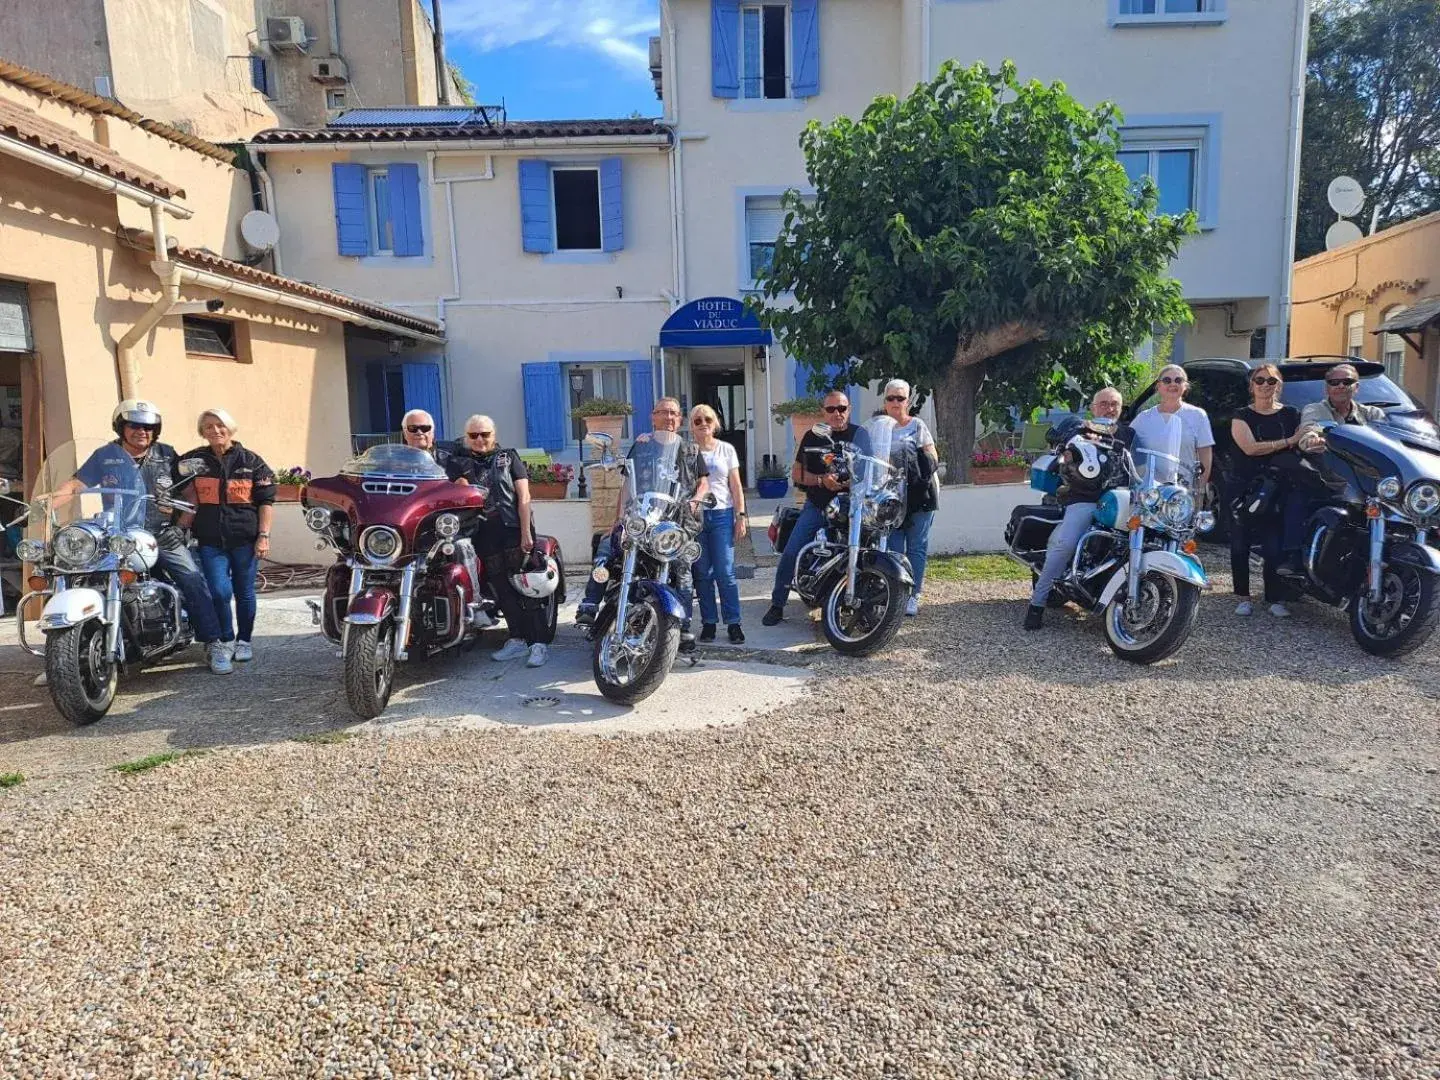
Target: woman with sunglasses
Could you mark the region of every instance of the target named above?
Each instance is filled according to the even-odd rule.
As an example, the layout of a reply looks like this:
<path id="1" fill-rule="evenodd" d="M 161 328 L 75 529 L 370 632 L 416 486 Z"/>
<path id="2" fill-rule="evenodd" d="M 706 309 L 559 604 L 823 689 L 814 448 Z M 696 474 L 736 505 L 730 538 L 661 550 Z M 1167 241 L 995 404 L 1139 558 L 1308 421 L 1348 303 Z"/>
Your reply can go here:
<path id="1" fill-rule="evenodd" d="M 699 404 L 690 413 L 691 434 L 708 470 L 710 492 L 715 495 L 717 505 L 704 511 L 703 526 L 697 538 L 702 552 L 693 569 L 702 621 L 700 642 L 714 641 L 716 635 L 718 614 L 727 623 L 729 641 L 734 644 L 744 644 L 739 593 L 734 564 L 735 543 L 746 535 L 747 519 L 737 453 L 732 445 L 717 438 L 719 423 L 717 414 L 709 405 Z M 716 601 L 717 588 L 719 595 L 719 612 Z"/>
<path id="2" fill-rule="evenodd" d="M 1188 379 L 1183 368 L 1172 364 L 1162 368 L 1156 383 L 1159 403 L 1136 416 L 1130 425 L 1134 433 L 1134 448 L 1167 452 L 1173 445 L 1174 424 L 1179 424 L 1178 439 L 1181 461 L 1193 468 L 1198 465 L 1198 475 L 1194 476 L 1193 487 L 1196 492 L 1204 492 L 1211 478 L 1214 438 L 1209 418 L 1205 410 L 1182 400 L 1188 388 Z M 1162 480 L 1174 478 L 1174 466 L 1162 466 L 1159 473 Z"/>
<path id="3" fill-rule="evenodd" d="M 907 604 L 906 615 L 918 615 L 928 554 L 928 537 L 938 505 L 938 485 L 935 480 L 938 455 L 933 437 L 924 420 L 910 413 L 911 384 L 901 379 L 891 379 L 884 388 L 884 412 L 897 422 L 892 438 L 910 442 L 915 448 L 914 462 L 916 467 L 907 484 L 907 514 L 903 525 L 889 536 L 890 551 L 907 556 L 914 579 L 912 594 Z"/>
<path id="4" fill-rule="evenodd" d="M 1278 569 L 1281 556 L 1299 530 L 1296 519 L 1303 515 L 1304 503 L 1284 475 L 1298 463 L 1293 449 L 1299 444 L 1300 412 L 1280 401 L 1284 380 L 1277 365 L 1268 362 L 1252 370 L 1249 380 L 1251 404 L 1238 412 L 1231 422 L 1231 435 L 1239 452 L 1234 462 L 1234 490 L 1239 497 L 1235 501 L 1230 535 L 1233 590 L 1238 599 L 1236 614 L 1246 618 L 1254 612 L 1250 592 L 1250 551 L 1257 540 L 1262 548 L 1264 598 L 1273 616 L 1288 618 Z M 1255 490 L 1262 474 L 1272 479 L 1269 490 Z M 1275 508 L 1283 507 L 1284 526 L 1275 520 Z"/>

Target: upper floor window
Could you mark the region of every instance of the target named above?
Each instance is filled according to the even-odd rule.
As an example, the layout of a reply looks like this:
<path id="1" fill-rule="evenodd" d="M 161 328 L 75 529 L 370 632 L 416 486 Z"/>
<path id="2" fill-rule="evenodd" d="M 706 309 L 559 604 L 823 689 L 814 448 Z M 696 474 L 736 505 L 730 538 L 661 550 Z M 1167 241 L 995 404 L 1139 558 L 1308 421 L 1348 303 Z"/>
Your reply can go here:
<path id="1" fill-rule="evenodd" d="M 551 174 L 555 229 L 555 251 L 600 251 L 602 247 L 602 209 L 600 203 L 600 179 L 598 167 L 580 168 L 553 168 Z"/>
<path id="2" fill-rule="evenodd" d="M 1145 144 L 1132 148 L 1132 144 L 1128 143 L 1116 156 L 1133 182 L 1138 185 L 1146 175 L 1155 182 L 1159 193 L 1158 213 L 1178 215 L 1197 208 L 1196 200 L 1198 147 L 1183 145 Z"/>
<path id="3" fill-rule="evenodd" d="M 1385 365 L 1387 374 L 1393 381 L 1403 384 L 1404 363 L 1406 352 L 1406 340 L 1398 334 L 1386 332 L 1382 339 L 1382 360 Z M 1383 310 L 1381 317 L 1382 324 L 1406 311 L 1405 305 L 1395 305 Z"/>
<path id="4" fill-rule="evenodd" d="M 1168 24 L 1181 25 L 1214 24 L 1225 22 L 1227 0 L 1110 0 L 1110 22 L 1112 26 Z"/>
<path id="5" fill-rule="evenodd" d="M 568 253 L 581 261 L 625 248 L 623 166 L 621 157 L 610 157 L 595 163 L 554 162 L 527 158 L 518 162 L 522 244 L 524 251 L 544 254 Z"/>
<path id="6" fill-rule="evenodd" d="M 755 284 L 772 264 L 777 239 L 783 225 L 785 214 L 778 196 L 753 196 L 746 199 L 745 210 L 745 224 L 747 248 L 749 256 L 748 269 L 750 281 Z"/>
<path id="7" fill-rule="evenodd" d="M 807 98 L 819 94 L 820 72 L 820 0 L 786 0 L 782 2 L 743 2 L 739 0 L 711 0 L 712 93 L 715 97 L 757 102 Z"/>
<path id="8" fill-rule="evenodd" d="M 367 182 L 369 193 L 371 232 L 371 252 L 378 254 L 393 254 L 393 227 L 390 201 L 389 168 L 372 168 L 367 171 Z"/>
<path id="9" fill-rule="evenodd" d="M 418 166 L 410 163 L 395 163 L 379 166 L 335 162 L 332 166 L 338 254 L 348 256 L 372 256 L 379 255 L 408 257 L 424 255 L 423 225 Z"/>
<path id="10" fill-rule="evenodd" d="M 1365 316 L 1363 311 L 1356 311 L 1347 316 L 1346 323 L 1346 354 L 1351 357 L 1358 358 L 1363 358 L 1364 332 Z"/>
<path id="11" fill-rule="evenodd" d="M 1116 157 L 1133 182 L 1138 184 L 1146 176 L 1154 181 L 1158 192 L 1157 212 L 1176 216 L 1193 209 L 1202 230 L 1213 229 L 1218 223 L 1220 144 L 1221 117 L 1217 114 L 1157 114 L 1127 118 Z"/>

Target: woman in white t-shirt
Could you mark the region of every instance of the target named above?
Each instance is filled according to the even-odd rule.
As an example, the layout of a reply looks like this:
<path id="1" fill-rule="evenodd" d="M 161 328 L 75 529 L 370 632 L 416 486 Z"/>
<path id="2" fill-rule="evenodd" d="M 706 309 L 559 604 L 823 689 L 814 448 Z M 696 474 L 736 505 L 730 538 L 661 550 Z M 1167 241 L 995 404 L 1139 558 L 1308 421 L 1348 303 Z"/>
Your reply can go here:
<path id="1" fill-rule="evenodd" d="M 933 475 L 938 456 L 933 437 L 923 419 L 909 413 L 911 390 L 909 382 L 893 378 L 886 385 L 883 392 L 885 413 L 897 422 L 894 438 L 913 442 L 924 483 L 912 482 L 907 494 L 907 514 L 903 526 L 891 533 L 888 543 L 889 551 L 907 556 L 914 580 L 912 594 L 907 603 L 907 615 L 918 615 L 928 557 L 928 539 L 935 512 L 938 506 Z"/>
<path id="2" fill-rule="evenodd" d="M 1210 479 L 1215 441 L 1207 411 L 1182 400 L 1189 384 L 1184 369 L 1177 365 L 1168 365 L 1160 371 L 1156 386 L 1160 403 L 1136 416 L 1129 424 L 1134 433 L 1134 447 L 1168 453 L 1178 449 L 1178 457 L 1192 468 L 1199 466 L 1199 473 L 1194 482 L 1194 490 L 1204 492 Z M 1163 464 L 1157 467 L 1157 477 L 1163 481 L 1175 479 L 1174 465 Z M 1137 465 L 1143 473 L 1148 464 L 1143 456 L 1138 456 Z"/>
<path id="3" fill-rule="evenodd" d="M 716 507 L 705 510 L 703 529 L 697 538 L 701 548 L 701 555 L 694 565 L 694 583 L 700 606 L 702 626 L 699 641 L 714 641 L 719 615 L 727 623 L 729 641 L 734 644 L 744 644 L 738 586 L 734 565 L 736 541 L 746 535 L 747 521 L 738 457 L 733 446 L 716 438 L 719 427 L 718 416 L 708 404 L 694 406 L 690 415 L 691 435 L 708 468 L 709 489 L 716 499 Z M 718 613 L 716 598 L 717 588 L 719 596 Z"/>

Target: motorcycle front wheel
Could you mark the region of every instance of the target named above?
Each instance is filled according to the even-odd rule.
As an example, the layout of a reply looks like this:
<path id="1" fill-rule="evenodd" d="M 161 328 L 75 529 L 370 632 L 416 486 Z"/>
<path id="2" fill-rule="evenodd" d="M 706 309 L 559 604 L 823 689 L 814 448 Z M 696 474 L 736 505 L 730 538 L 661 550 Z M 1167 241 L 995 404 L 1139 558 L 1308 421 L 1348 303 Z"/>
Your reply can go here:
<path id="1" fill-rule="evenodd" d="M 395 661 L 393 649 L 394 621 L 387 619 L 376 625 L 350 625 L 345 647 L 344 670 L 346 695 L 349 706 L 362 720 L 373 720 L 385 710 L 393 688 Z"/>
<path id="2" fill-rule="evenodd" d="M 846 603 L 846 577 L 841 573 L 821 600 L 822 624 L 827 640 L 840 654 L 859 657 L 868 656 L 889 644 L 896 635 L 902 621 L 909 591 L 899 576 L 877 566 L 857 568 L 854 605 Z"/>
<path id="3" fill-rule="evenodd" d="M 1383 571 L 1381 597 L 1378 603 L 1371 603 L 1367 587 L 1362 586 L 1351 606 L 1350 619 L 1352 633 L 1357 643 L 1372 655 L 1393 658 L 1405 656 L 1424 644 L 1436 629 L 1435 577 L 1415 567 L 1403 564 L 1387 564 Z"/>
<path id="4" fill-rule="evenodd" d="M 1198 613 L 1199 587 L 1153 570 L 1141 577 L 1139 602 L 1133 612 L 1127 612 L 1124 591 L 1115 597 L 1105 611 L 1104 626 L 1108 643 L 1116 655 L 1130 662 L 1144 664 L 1154 663 L 1171 655 L 1181 647 L 1192 631 Z"/>
<path id="5" fill-rule="evenodd" d="M 45 666 L 47 683 L 53 702 L 64 717 L 76 726 L 92 724 L 105 716 L 112 705 L 118 688 L 118 666 L 108 652 L 106 625 L 98 619 L 91 619 L 74 626 L 50 632 L 46 637 Z"/>
<path id="6" fill-rule="evenodd" d="M 592 670 L 598 689 L 607 700 L 621 705 L 633 705 L 653 694 L 663 682 L 677 656 L 680 640 L 680 624 L 666 614 L 654 596 L 632 600 L 627 612 L 627 627 L 612 626 L 596 640 L 593 652 Z"/>

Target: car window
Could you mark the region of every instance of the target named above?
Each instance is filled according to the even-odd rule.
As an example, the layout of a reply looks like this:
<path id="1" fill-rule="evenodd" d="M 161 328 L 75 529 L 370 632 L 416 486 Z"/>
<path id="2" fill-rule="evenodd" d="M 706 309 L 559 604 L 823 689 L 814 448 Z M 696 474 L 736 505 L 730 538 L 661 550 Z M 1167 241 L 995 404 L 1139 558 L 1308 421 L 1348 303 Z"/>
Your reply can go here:
<path id="1" fill-rule="evenodd" d="M 1420 408 L 1417 401 L 1385 375 L 1379 374 L 1361 378 L 1356 398 L 1363 403 L 1390 406 L 1398 405 Z M 1287 382 L 1284 387 L 1282 399 L 1284 403 L 1301 410 L 1307 405 L 1324 398 L 1326 387 L 1323 379 L 1308 379 Z"/>

